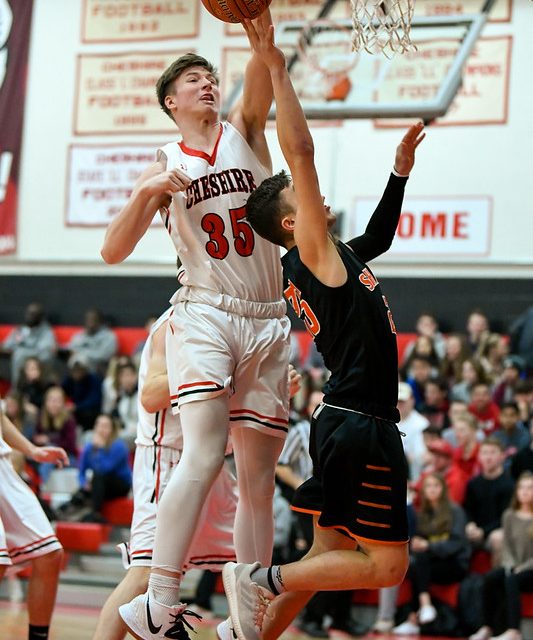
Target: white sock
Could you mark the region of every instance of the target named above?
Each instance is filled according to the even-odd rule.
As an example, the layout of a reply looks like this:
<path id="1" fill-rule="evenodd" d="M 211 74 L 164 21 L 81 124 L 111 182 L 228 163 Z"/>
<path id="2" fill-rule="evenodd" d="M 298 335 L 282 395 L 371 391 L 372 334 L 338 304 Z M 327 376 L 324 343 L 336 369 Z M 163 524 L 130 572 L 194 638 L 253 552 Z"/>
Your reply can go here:
<path id="1" fill-rule="evenodd" d="M 173 577 L 159 574 L 151 573 L 149 578 L 148 587 L 148 591 L 150 598 L 160 604 L 171 607 L 179 605 L 181 574 L 177 577 Z"/>

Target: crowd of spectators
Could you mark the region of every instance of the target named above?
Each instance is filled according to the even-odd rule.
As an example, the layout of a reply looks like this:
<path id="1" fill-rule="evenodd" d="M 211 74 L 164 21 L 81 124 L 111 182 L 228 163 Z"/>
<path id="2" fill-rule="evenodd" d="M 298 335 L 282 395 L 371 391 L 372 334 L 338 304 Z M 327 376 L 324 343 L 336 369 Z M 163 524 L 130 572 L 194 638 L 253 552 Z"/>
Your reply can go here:
<path id="1" fill-rule="evenodd" d="M 533 564 L 530 545 L 516 541 L 533 527 L 533 514 L 524 497 L 533 468 L 533 313 L 530 309 L 514 322 L 507 335 L 491 333 L 488 319 L 479 309 L 471 312 L 463 330 L 443 335 L 434 316 L 425 312 L 416 321 L 416 338 L 406 346 L 399 367 L 399 424 L 409 468 L 409 508 L 412 521 L 410 580 L 413 586 L 413 601 L 401 620 L 394 606 L 397 591 L 384 590 L 375 629 L 400 634 L 417 632 L 434 623 L 439 613 L 429 594 L 429 583 L 458 581 L 467 574 L 472 553 L 480 549 L 490 553 L 493 568 L 484 592 L 487 615 L 473 640 L 487 640 L 496 631 L 505 633 L 503 640 L 519 640 L 516 608 L 496 620 L 488 615 L 494 585 L 511 584 L 508 589 L 533 590 L 530 579 L 507 580 L 507 576 Z M 78 467 L 80 490 L 68 507 L 79 501 L 88 520 L 101 521 L 104 500 L 127 495 L 131 487 L 131 468 L 137 419 L 137 377 L 139 346 L 132 355 L 118 354 L 116 337 L 96 309 L 86 310 L 84 326 L 63 349 L 58 347 L 41 305 L 34 302 L 27 308 L 23 325 L 15 328 L 2 345 L 4 354 L 10 356 L 10 389 L 4 399 L 5 412 L 20 430 L 36 444 L 54 443 L 65 448 L 73 466 Z M 284 515 L 293 490 L 313 472 L 307 450 L 310 416 L 321 399 L 321 387 L 329 375 L 313 342 L 304 359 L 295 333 L 291 339 L 291 362 L 303 375 L 302 389 L 293 400 L 290 433 L 277 470 L 280 491 L 276 494 L 277 512 Z M 314 637 L 328 637 L 327 623 L 359 636 L 365 630 L 348 615 L 351 595 L 338 595 L 335 609 L 324 595 L 309 604 L 302 618 L 302 629 Z M 293 515 L 291 528 L 280 518 L 276 554 L 284 561 L 301 557 L 310 546 L 312 526 L 307 518 Z M 52 468 L 43 464 L 36 471 L 44 484 Z M 515 519 L 530 521 L 528 527 L 510 526 L 511 513 Z M 331 618 L 330 609 L 344 612 Z M 67 507 L 60 516 L 69 517 Z"/>

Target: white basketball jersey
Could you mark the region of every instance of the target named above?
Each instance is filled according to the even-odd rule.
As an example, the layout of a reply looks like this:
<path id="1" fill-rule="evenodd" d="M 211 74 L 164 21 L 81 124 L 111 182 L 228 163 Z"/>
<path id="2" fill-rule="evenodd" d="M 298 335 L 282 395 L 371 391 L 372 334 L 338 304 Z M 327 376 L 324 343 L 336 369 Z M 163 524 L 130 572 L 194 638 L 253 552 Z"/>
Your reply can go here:
<path id="1" fill-rule="evenodd" d="M 148 368 L 151 351 L 151 343 L 153 334 L 169 317 L 172 311 L 171 306 L 154 322 L 141 354 L 138 377 L 138 423 L 135 444 L 147 446 L 159 445 L 175 449 L 182 450 L 183 446 L 182 434 L 178 415 L 173 415 L 170 406 L 166 409 L 153 413 L 148 413 L 144 408 L 140 400 L 142 391 Z"/>
<path id="2" fill-rule="evenodd" d="M 179 192 L 173 196 L 169 217 L 162 213 L 164 223 L 171 236 L 185 271 L 182 283 L 190 287 L 222 293 L 238 299 L 259 302 L 276 302 L 282 298 L 282 281 L 279 248 L 255 234 L 245 219 L 245 204 L 251 192 L 270 174 L 261 164 L 241 134 L 228 121 L 220 124 L 220 134 L 211 156 L 203 152 L 188 148 L 182 141 L 165 145 L 160 151 L 167 158 L 167 169 L 179 168 L 193 180 L 185 192 Z"/>

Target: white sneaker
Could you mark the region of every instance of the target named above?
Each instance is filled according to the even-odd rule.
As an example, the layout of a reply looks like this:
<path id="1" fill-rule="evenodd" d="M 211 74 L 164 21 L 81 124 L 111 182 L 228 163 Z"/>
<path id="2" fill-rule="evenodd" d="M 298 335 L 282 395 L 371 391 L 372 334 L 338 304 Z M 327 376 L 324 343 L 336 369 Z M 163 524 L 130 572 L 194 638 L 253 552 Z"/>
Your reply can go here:
<path id="1" fill-rule="evenodd" d="M 150 600 L 147 592 L 136 597 L 128 603 L 119 607 L 120 616 L 133 636 L 139 640 L 171 639 L 180 640 L 190 640 L 185 625 L 192 630 L 192 626 L 185 620 L 184 615 L 189 615 L 201 619 L 196 613 L 186 609 L 186 604 L 180 604 L 174 607 L 169 607 Z"/>
<path id="2" fill-rule="evenodd" d="M 434 606 L 430 605 L 423 605 L 418 612 L 418 620 L 421 625 L 425 624 L 429 624 L 435 620 L 437 616 L 437 612 Z"/>
<path id="3" fill-rule="evenodd" d="M 234 630 L 238 640 L 259 640 L 265 613 L 269 603 L 274 597 L 272 593 L 255 583 L 251 578 L 251 574 L 261 566 L 259 562 L 248 564 L 229 562 L 224 565 L 222 574 L 225 591 L 227 598 Z"/>
<path id="4" fill-rule="evenodd" d="M 488 626 L 484 624 L 478 631 L 473 634 L 469 636 L 469 640 L 489 640 L 492 636 L 492 629 Z"/>
<path id="5" fill-rule="evenodd" d="M 419 626 L 407 620 L 406 621 L 397 626 L 393 628 L 392 633 L 396 635 L 419 635 L 420 631 Z"/>
<path id="6" fill-rule="evenodd" d="M 229 617 L 217 625 L 216 631 L 217 639 L 220 640 L 236 640 L 237 638 L 231 622 L 231 618 Z"/>
<path id="7" fill-rule="evenodd" d="M 377 619 L 372 627 L 372 631 L 379 633 L 384 633 L 383 634 L 391 632 L 394 626 L 393 620 Z"/>

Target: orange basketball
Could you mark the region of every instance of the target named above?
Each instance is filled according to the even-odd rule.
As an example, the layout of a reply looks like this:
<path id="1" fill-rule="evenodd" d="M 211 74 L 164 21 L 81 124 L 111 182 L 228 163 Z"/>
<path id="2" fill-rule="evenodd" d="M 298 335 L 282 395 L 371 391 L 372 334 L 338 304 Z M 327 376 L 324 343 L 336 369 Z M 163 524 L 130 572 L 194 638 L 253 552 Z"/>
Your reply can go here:
<path id="1" fill-rule="evenodd" d="M 204 7 L 216 18 L 225 22 L 234 23 L 239 23 L 246 19 L 256 19 L 270 4 L 272 0 L 201 0 Z"/>

